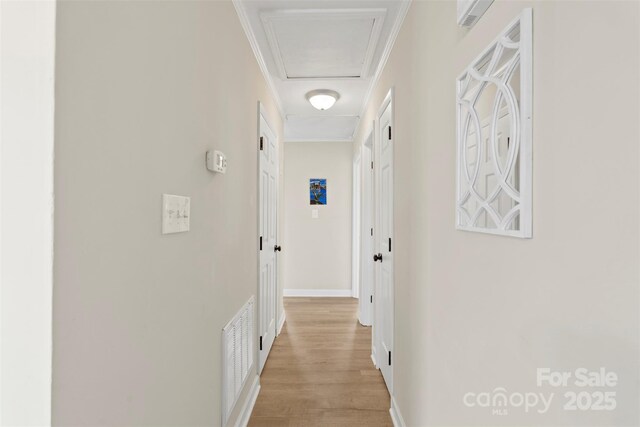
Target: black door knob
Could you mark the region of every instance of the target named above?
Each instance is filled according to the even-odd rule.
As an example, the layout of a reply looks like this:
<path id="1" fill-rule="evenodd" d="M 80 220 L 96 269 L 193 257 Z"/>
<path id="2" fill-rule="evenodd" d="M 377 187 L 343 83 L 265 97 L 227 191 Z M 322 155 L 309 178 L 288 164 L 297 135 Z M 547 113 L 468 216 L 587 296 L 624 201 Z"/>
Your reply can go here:
<path id="1" fill-rule="evenodd" d="M 281 246 L 277 245 L 274 246 L 274 251 L 279 252 L 281 251 Z"/>
<path id="2" fill-rule="evenodd" d="M 382 261 L 382 254 L 380 253 L 376 254 L 374 254 L 373 258 L 374 262 L 377 261 Z"/>

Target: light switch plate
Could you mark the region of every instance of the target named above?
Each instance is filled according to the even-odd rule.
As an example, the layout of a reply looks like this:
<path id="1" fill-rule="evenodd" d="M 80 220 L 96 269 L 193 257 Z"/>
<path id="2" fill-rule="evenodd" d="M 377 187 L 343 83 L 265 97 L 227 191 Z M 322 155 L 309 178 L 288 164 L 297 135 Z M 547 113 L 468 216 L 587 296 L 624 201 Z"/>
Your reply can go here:
<path id="1" fill-rule="evenodd" d="M 163 194 L 162 209 L 162 233 L 166 234 L 190 231 L 190 197 L 167 194 Z"/>
<path id="2" fill-rule="evenodd" d="M 312 219 L 317 219 L 319 218 L 319 214 L 318 209 L 312 209 L 311 214 Z"/>

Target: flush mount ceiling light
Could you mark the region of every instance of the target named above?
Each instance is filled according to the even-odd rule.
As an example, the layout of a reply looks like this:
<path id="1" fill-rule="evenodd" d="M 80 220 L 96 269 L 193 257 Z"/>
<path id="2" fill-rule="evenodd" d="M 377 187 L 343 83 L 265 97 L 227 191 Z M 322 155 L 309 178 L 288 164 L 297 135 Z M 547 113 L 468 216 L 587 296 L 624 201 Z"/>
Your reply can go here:
<path id="1" fill-rule="evenodd" d="M 321 89 L 317 90 L 314 90 L 307 93 L 306 97 L 313 107 L 319 110 L 326 110 L 332 107 L 339 98 L 340 96 L 336 91 L 325 89 Z"/>

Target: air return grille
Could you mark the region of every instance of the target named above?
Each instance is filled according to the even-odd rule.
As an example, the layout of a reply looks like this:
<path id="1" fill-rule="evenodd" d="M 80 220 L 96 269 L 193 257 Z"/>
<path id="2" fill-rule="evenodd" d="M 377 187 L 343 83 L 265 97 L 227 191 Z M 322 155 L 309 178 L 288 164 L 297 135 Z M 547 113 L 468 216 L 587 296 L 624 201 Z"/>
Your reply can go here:
<path id="1" fill-rule="evenodd" d="M 248 375 L 252 368 L 254 355 L 254 297 L 252 296 L 222 330 L 222 426 L 226 425 L 229 417 L 247 380 Z"/>

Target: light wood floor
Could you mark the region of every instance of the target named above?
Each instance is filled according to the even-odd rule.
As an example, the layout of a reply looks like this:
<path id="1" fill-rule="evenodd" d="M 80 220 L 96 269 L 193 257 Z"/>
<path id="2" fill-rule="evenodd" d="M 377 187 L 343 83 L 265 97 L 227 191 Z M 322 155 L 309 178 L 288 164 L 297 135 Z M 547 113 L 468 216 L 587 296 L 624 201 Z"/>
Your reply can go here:
<path id="1" fill-rule="evenodd" d="M 276 339 L 260 379 L 261 389 L 249 423 L 250 427 L 268 427 L 392 426 L 389 410 L 390 398 L 381 375 L 375 368 L 370 357 L 371 341 L 371 328 L 361 326 L 357 319 L 357 300 L 350 298 L 285 298 L 286 322 L 281 334 Z"/>

